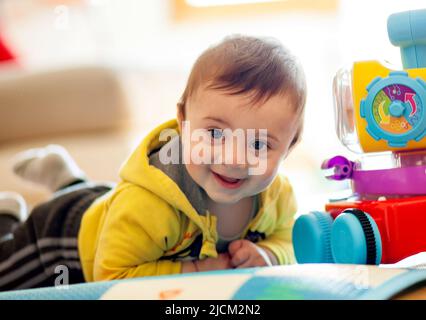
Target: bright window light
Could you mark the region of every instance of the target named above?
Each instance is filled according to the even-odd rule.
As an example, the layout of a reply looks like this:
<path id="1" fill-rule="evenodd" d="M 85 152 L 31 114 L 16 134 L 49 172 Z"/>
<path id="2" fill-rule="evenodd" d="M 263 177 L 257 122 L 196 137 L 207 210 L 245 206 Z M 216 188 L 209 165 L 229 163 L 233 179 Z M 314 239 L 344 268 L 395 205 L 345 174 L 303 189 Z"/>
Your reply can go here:
<path id="1" fill-rule="evenodd" d="M 261 3 L 286 1 L 288 0 L 186 0 L 186 3 L 191 6 L 196 7 L 204 7 L 215 6 L 234 5 L 244 4 Z"/>

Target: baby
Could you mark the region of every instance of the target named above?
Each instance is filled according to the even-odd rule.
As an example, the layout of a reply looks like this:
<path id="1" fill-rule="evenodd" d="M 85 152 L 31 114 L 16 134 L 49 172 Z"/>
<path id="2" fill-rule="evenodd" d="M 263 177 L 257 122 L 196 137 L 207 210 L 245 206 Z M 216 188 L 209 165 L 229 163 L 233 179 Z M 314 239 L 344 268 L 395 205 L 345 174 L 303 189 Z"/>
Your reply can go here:
<path id="1" fill-rule="evenodd" d="M 276 40 L 233 35 L 205 51 L 195 62 L 182 97 L 177 106 L 177 118 L 163 123 L 147 135 L 120 169 L 121 182 L 116 185 L 97 185 L 86 181 L 85 176 L 63 148 L 56 146 L 27 151 L 15 165 L 15 172 L 21 177 L 44 185 L 56 192 L 51 200 L 34 208 L 26 220 L 23 201 L 18 195 L 7 193 L 0 195 L 0 226 L 9 232 L 0 240 L 0 290 L 49 286 L 57 284 L 58 267 L 66 267 L 69 283 L 118 279 L 169 274 L 294 263 L 291 235 L 296 205 L 291 186 L 286 178 L 278 174 L 279 166 L 299 140 L 302 128 L 306 91 L 305 78 L 301 67 L 293 56 Z"/>

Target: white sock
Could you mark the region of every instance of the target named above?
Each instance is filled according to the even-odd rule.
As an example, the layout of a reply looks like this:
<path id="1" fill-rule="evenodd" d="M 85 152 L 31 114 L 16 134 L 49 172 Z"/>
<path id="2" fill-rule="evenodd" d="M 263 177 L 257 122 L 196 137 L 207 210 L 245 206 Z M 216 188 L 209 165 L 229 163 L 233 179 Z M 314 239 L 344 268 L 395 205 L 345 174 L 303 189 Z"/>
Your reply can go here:
<path id="1" fill-rule="evenodd" d="M 84 173 L 78 166 L 66 150 L 66 149 L 58 145 L 49 145 L 45 147 L 28 150 L 16 155 L 13 170 L 15 174 L 25 180 L 45 186 L 51 191 L 54 192 L 63 187 L 79 179 L 87 179 Z"/>
<path id="2" fill-rule="evenodd" d="M 0 192 L 0 214 L 9 214 L 17 218 L 21 222 L 25 221 L 28 215 L 26 203 L 22 196 L 14 192 Z"/>

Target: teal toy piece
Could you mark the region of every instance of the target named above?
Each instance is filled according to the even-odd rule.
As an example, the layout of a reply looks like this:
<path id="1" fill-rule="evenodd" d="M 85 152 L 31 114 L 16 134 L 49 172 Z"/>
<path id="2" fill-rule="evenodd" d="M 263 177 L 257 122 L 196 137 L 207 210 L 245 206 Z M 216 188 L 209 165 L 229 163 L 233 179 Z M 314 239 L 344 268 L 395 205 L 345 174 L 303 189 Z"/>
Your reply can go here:
<path id="1" fill-rule="evenodd" d="M 423 10 L 407 11 L 406 12 L 396 13 L 389 16 L 387 26 L 389 38 L 390 42 L 394 45 L 400 47 L 401 53 L 401 57 L 404 69 L 418 68 L 422 68 L 426 67 L 426 9 Z"/>
<path id="2" fill-rule="evenodd" d="M 360 111 L 361 117 L 365 118 L 367 122 L 366 130 L 375 140 L 385 139 L 390 147 L 405 147 L 410 140 L 420 141 L 426 134 L 426 117 L 425 113 L 426 99 L 426 85 L 425 81 L 419 78 L 415 79 L 410 78 L 406 71 L 396 71 L 390 73 L 387 78 L 376 77 L 367 87 L 368 94 L 366 98 L 361 100 Z"/>
<path id="3" fill-rule="evenodd" d="M 354 209 L 347 209 L 336 218 L 333 224 L 331 232 L 331 248 L 334 262 L 346 264 L 367 264 L 376 265 L 380 264 L 382 253 L 382 247 L 380 234 L 376 224 L 370 215 L 360 210 Z"/>
<path id="4" fill-rule="evenodd" d="M 296 259 L 298 263 L 332 263 L 333 261 L 331 253 L 330 242 L 331 224 L 332 226 L 333 221 L 332 217 L 327 213 L 321 212 L 313 212 L 300 216 L 296 221 L 293 230 L 293 242 Z"/>

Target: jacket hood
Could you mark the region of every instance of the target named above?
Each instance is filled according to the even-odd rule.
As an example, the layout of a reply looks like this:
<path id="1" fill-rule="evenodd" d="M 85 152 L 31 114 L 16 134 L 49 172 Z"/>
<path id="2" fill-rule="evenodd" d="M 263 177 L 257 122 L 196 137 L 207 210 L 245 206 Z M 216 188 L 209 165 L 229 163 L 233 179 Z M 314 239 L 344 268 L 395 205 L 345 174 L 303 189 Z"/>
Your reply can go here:
<path id="1" fill-rule="evenodd" d="M 194 209 L 188 201 L 178 185 L 168 176 L 158 168 L 150 164 L 149 156 L 154 152 L 160 149 L 167 141 L 160 141 L 160 135 L 165 133 L 169 136 L 173 137 L 181 134 L 176 119 L 172 119 L 158 126 L 147 135 L 124 163 L 120 170 L 120 178 L 124 181 L 143 187 L 169 203 L 173 206 L 185 212 L 189 209 Z"/>

